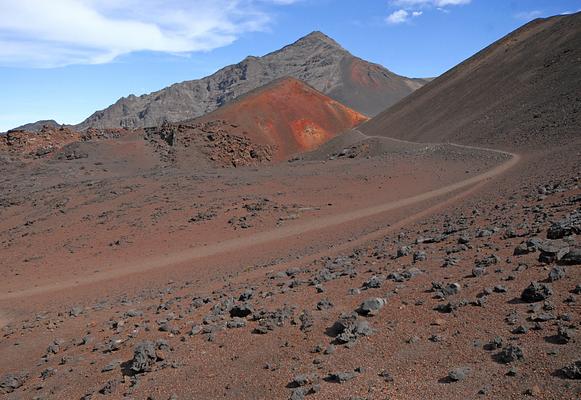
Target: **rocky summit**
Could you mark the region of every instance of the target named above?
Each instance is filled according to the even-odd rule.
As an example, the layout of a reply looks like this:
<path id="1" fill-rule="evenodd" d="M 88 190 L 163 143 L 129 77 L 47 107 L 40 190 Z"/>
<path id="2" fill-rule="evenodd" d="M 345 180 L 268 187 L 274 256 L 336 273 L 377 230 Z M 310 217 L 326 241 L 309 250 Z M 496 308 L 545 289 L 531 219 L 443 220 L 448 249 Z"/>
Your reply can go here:
<path id="1" fill-rule="evenodd" d="M 201 116 L 218 108 L 252 90 L 265 85 L 279 78 L 290 76 L 303 81 L 323 93 L 355 110 L 368 116 L 373 116 L 419 88 L 427 81 L 423 79 L 412 79 L 398 75 L 377 64 L 370 63 L 351 54 L 332 39 L 320 32 L 313 32 L 290 45 L 261 57 L 250 56 L 237 64 L 228 66 L 205 78 L 178 83 L 153 93 L 140 96 L 132 95 L 122 98 L 108 108 L 96 112 L 76 127 L 82 130 L 89 127 L 108 128 L 133 128 L 157 126 L 165 122 L 176 122 Z"/>

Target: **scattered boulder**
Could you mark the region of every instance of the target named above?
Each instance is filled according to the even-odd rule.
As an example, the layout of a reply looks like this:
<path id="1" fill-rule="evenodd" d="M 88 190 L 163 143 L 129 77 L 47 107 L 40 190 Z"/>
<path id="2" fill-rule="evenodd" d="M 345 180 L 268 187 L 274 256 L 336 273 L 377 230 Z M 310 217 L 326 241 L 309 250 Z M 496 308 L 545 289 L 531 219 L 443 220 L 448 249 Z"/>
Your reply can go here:
<path id="1" fill-rule="evenodd" d="M 427 253 L 424 251 L 415 251 L 413 255 L 413 261 L 414 263 L 424 261 L 428 260 L 427 259 Z"/>
<path id="2" fill-rule="evenodd" d="M 7 374 L 3 376 L 0 380 L 0 393 L 11 393 L 17 389 L 24 385 L 24 384 L 28 378 L 28 375 L 24 373 L 18 374 Z"/>
<path id="3" fill-rule="evenodd" d="M 240 304 L 242 305 L 237 305 L 230 309 L 230 316 L 233 318 L 237 317 L 240 318 L 245 318 L 252 314 L 253 310 L 251 306 L 247 304 Z"/>
<path id="4" fill-rule="evenodd" d="M 384 306 L 386 304 L 386 300 L 382 298 L 369 298 L 364 301 L 357 310 L 358 313 L 365 316 L 372 316 L 377 315 Z"/>
<path id="5" fill-rule="evenodd" d="M 455 382 L 464 380 L 468 375 L 470 372 L 470 368 L 466 367 L 461 367 L 453 369 L 449 372 L 448 377 L 450 381 Z"/>
<path id="6" fill-rule="evenodd" d="M 396 254 L 396 258 L 398 258 L 406 256 L 412 253 L 412 248 L 409 246 L 402 246 L 400 247 L 399 247 Z"/>
<path id="7" fill-rule="evenodd" d="M 557 222 L 553 222 L 547 231 L 547 239 L 560 239 L 574 234 L 581 235 L 581 212 L 576 212 L 563 219 Z"/>
<path id="8" fill-rule="evenodd" d="M 330 330 L 336 334 L 335 338 L 337 342 L 343 344 L 356 342 L 355 341 L 360 337 L 372 335 L 373 332 L 367 321 L 358 318 L 356 314 L 350 314 L 346 315 L 342 315 L 339 320 L 338 319 Z"/>
<path id="9" fill-rule="evenodd" d="M 558 241 L 553 241 L 551 242 L 546 242 L 541 245 L 539 249 L 540 250 L 539 261 L 546 264 L 550 264 L 561 260 L 569 251 L 569 247 L 566 243 Z"/>
<path id="10" fill-rule="evenodd" d="M 581 360 L 578 360 L 564 367 L 560 370 L 560 373 L 565 377 L 569 379 L 580 380 L 581 378 Z"/>
<path id="11" fill-rule="evenodd" d="M 519 346 L 513 345 L 509 345 L 501 350 L 501 351 L 497 356 L 498 361 L 506 364 L 520 360 L 524 358 L 524 354 L 522 350 Z"/>
<path id="12" fill-rule="evenodd" d="M 550 297 L 553 293 L 551 289 L 548 285 L 541 283 L 536 282 L 532 282 L 527 288 L 525 288 L 521 295 L 521 300 L 522 300 L 528 303 L 532 303 L 536 302 L 543 301 Z"/>
<path id="13" fill-rule="evenodd" d="M 566 271 L 564 267 L 560 266 L 554 266 L 549 273 L 548 279 L 550 282 L 554 282 L 558 280 L 563 279 L 566 275 Z"/>
<path id="14" fill-rule="evenodd" d="M 147 341 L 138 344 L 134 349 L 134 354 L 133 358 L 130 363 L 130 368 L 133 372 L 138 373 L 143 373 L 152 371 L 153 366 L 158 359 L 157 348 L 158 347 L 155 342 Z"/>
<path id="15" fill-rule="evenodd" d="M 337 372 L 329 374 L 325 380 L 330 382 L 334 382 L 342 384 L 353 379 L 357 376 L 357 373 L 353 371 L 348 371 L 350 372 Z"/>
<path id="16" fill-rule="evenodd" d="M 579 248 L 574 248 L 569 251 L 568 253 L 563 256 L 559 262 L 560 264 L 571 265 L 581 265 L 581 248 L 577 247 Z"/>

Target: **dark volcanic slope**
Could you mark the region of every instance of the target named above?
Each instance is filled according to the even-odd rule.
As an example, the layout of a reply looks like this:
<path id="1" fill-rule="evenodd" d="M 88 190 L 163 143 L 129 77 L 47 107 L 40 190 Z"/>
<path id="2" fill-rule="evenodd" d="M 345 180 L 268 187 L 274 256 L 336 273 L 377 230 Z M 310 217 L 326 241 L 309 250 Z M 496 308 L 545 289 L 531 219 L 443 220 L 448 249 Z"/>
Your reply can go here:
<path id="1" fill-rule="evenodd" d="M 581 13 L 568 16 L 561 16 L 536 20 L 515 31 L 454 68 L 394 106 L 380 114 L 361 127 L 362 132 L 371 135 L 383 135 L 415 141 L 437 142 L 446 141 L 490 145 L 510 148 L 529 147 L 540 147 L 550 143 L 563 142 L 574 136 L 581 135 L 580 111 L 581 107 Z"/>
<path id="2" fill-rule="evenodd" d="M 397 75 L 379 65 L 370 63 L 355 57 L 330 38 L 319 32 L 314 32 L 279 50 L 261 57 L 248 57 L 238 64 L 225 67 L 214 74 L 206 78 L 178 83 L 154 93 L 137 97 L 132 95 L 121 99 L 106 109 L 95 113 L 78 126 L 82 129 L 89 127 L 124 127 L 131 128 L 160 125 L 164 121 L 176 122 L 197 117 L 212 111 L 243 94 L 279 78 L 289 76 L 299 79 L 344 104 L 366 115 L 373 116 L 423 85 L 425 80 L 408 78 Z"/>

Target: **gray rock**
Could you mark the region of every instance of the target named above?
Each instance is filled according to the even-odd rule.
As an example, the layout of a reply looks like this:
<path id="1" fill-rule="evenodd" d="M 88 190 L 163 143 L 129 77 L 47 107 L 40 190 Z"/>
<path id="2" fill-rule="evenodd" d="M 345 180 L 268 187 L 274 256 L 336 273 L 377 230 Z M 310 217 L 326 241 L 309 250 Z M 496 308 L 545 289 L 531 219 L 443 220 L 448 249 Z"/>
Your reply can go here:
<path id="1" fill-rule="evenodd" d="M 565 254 L 559 262 L 562 264 L 569 265 L 581 265 L 581 248 L 573 248 L 566 254 Z"/>
<path id="2" fill-rule="evenodd" d="M 28 374 L 22 373 L 18 374 L 9 374 L 3 375 L 0 381 L 0 393 L 10 393 L 24 385 L 24 384 L 28 378 Z"/>
<path id="3" fill-rule="evenodd" d="M 250 305 L 246 304 L 240 304 L 242 305 L 237 305 L 230 309 L 230 315 L 232 318 L 236 317 L 240 318 L 244 318 L 247 317 L 253 313 L 253 309 Z"/>
<path id="4" fill-rule="evenodd" d="M 344 383 L 353 379 L 357 376 L 357 373 L 353 371 L 348 371 L 350 372 L 337 372 L 329 374 L 326 380 L 331 382 Z"/>
<path id="5" fill-rule="evenodd" d="M 427 255 L 425 251 L 415 251 L 413 255 L 413 261 L 414 263 L 423 261 L 427 260 Z"/>
<path id="6" fill-rule="evenodd" d="M 575 234 L 581 234 L 581 212 L 577 211 L 567 217 L 559 221 L 553 222 L 547 231 L 547 239 L 559 239 Z"/>
<path id="7" fill-rule="evenodd" d="M 504 348 L 497 356 L 498 361 L 502 363 L 509 363 L 514 362 L 520 360 L 524 358 L 524 354 L 522 350 L 519 346 L 514 345 L 510 345 Z"/>
<path id="8" fill-rule="evenodd" d="M 345 344 L 356 341 L 359 337 L 372 335 L 373 332 L 367 321 L 357 318 L 357 314 L 343 315 L 331 328 L 336 332 L 336 341 L 339 343 Z"/>
<path id="9" fill-rule="evenodd" d="M 327 310 L 333 308 L 333 305 L 329 300 L 325 299 L 320 301 L 319 301 L 316 306 L 317 310 Z"/>
<path id="10" fill-rule="evenodd" d="M 554 241 L 550 242 L 546 242 L 541 245 L 539 249 L 540 250 L 539 261 L 546 264 L 550 264 L 558 261 L 562 259 L 569 251 L 569 247 L 566 243 L 559 241 Z"/>
<path id="11" fill-rule="evenodd" d="M 357 311 L 359 314 L 367 316 L 373 316 L 379 313 L 379 311 L 383 308 L 386 303 L 386 300 L 382 298 L 369 298 L 364 301 L 360 306 Z"/>
<path id="12" fill-rule="evenodd" d="M 464 380 L 468 375 L 470 372 L 470 368 L 466 367 L 461 367 L 453 369 L 449 372 L 448 377 L 451 381 L 455 382 Z"/>
<path id="13" fill-rule="evenodd" d="M 578 360 L 562 368 L 560 371 L 563 376 L 569 379 L 572 379 L 577 380 L 581 379 L 581 360 Z"/>
<path id="14" fill-rule="evenodd" d="M 134 354 L 133 358 L 130 363 L 130 369 L 136 373 L 141 373 L 150 372 L 153 366 L 157 360 L 156 349 L 156 344 L 150 341 L 146 341 L 138 344 L 134 349 Z"/>
<path id="15" fill-rule="evenodd" d="M 552 290 L 548 285 L 541 283 L 536 282 L 532 282 L 527 288 L 525 288 L 521 295 L 521 300 L 526 302 L 531 303 L 537 302 L 545 300 L 553 294 Z"/>
<path id="16" fill-rule="evenodd" d="M 245 327 L 246 325 L 246 320 L 236 317 L 231 320 L 227 322 L 227 328 L 232 329 Z"/>
<path id="17" fill-rule="evenodd" d="M 558 280 L 563 279 L 566 275 L 566 271 L 564 267 L 560 266 L 556 266 L 554 267 L 553 267 L 549 273 L 549 274 L 548 278 L 550 282 L 554 282 Z"/>
<path id="18" fill-rule="evenodd" d="M 363 288 L 368 289 L 376 288 L 380 288 L 383 283 L 384 279 L 382 277 L 378 276 L 373 276 L 367 280 L 363 285 Z"/>
<path id="19" fill-rule="evenodd" d="M 409 246 L 403 246 L 399 247 L 396 254 L 396 258 L 400 258 L 408 255 L 411 254 L 412 250 L 413 249 Z"/>

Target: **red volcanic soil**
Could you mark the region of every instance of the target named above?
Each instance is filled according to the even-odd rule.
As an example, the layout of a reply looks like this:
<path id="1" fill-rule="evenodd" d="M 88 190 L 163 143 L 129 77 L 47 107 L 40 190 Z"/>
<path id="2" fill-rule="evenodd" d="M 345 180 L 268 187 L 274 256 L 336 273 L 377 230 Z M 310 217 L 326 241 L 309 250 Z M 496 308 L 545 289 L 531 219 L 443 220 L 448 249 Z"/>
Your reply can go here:
<path id="1" fill-rule="evenodd" d="M 356 126 L 369 118 L 351 109 L 328 97 L 302 82 L 293 78 L 283 78 L 247 94 L 233 102 L 207 115 L 192 121 L 199 122 L 204 121 L 223 120 L 235 125 L 238 131 L 242 130 L 244 135 L 257 144 L 270 145 L 276 148 L 275 159 L 282 160 L 293 154 L 313 150 L 338 134 Z"/>
<path id="2" fill-rule="evenodd" d="M 0 135 L 0 152 L 7 154 L 22 156 L 41 156 L 49 153 L 56 149 L 73 142 L 81 140 L 81 134 L 69 128 L 64 127 L 62 128 L 45 126 L 38 132 L 16 131 L 9 132 L 5 135 Z"/>
<path id="3" fill-rule="evenodd" d="M 486 51 L 442 81 L 432 83 L 416 97 L 417 103 L 434 106 L 427 110 L 408 102 L 368 123 L 372 136 L 353 129 L 288 162 L 258 167 L 246 161 L 268 159 L 275 145 L 280 155 L 310 148 L 332 136 L 330 117 L 353 125 L 361 118 L 296 81 L 282 80 L 228 106 L 230 112 L 191 124 L 203 144 L 188 140 L 170 125 L 150 134 L 194 156 L 209 154 L 242 166 L 226 169 L 175 163 L 137 133 L 110 140 L 88 140 L 67 144 L 53 155 L 20 162 L 1 154 L 0 204 L 0 397 L 8 399 L 307 399 L 425 400 L 508 399 L 579 400 L 581 393 L 581 211 L 580 136 L 570 134 L 576 105 L 563 102 L 577 81 L 578 64 L 571 65 L 567 43 L 579 32 L 577 15 L 536 22 L 516 33 L 524 42 L 491 48 L 499 67 L 507 66 L 515 47 L 534 58 L 519 67 L 526 87 L 509 93 L 491 82 L 469 80 L 488 68 Z M 486 140 L 498 147 L 513 147 L 519 131 L 485 131 L 496 126 L 508 129 L 520 120 L 530 130 L 529 143 L 509 152 L 477 146 Z M 422 139 L 462 140 L 466 145 L 417 143 L 387 137 L 393 120 L 399 136 L 406 136 L 405 126 Z M 566 79 L 551 92 L 543 90 L 553 77 L 540 71 L 538 60 L 548 58 L 557 78 Z M 527 125 L 519 111 L 544 104 L 539 122 Z M 560 45 L 532 55 L 525 49 L 537 40 Z M 572 111 L 566 120 L 545 99 Z M 462 106 L 483 106 L 488 98 L 492 108 L 464 110 Z M 505 97 L 523 102 L 510 108 Z M 420 114 L 398 115 L 405 107 Z M 555 131 L 541 127 L 556 120 Z M 503 121 L 501 107 L 511 111 Z M 457 75 L 456 87 L 448 82 Z M 365 75 L 355 75 L 369 85 Z"/>

